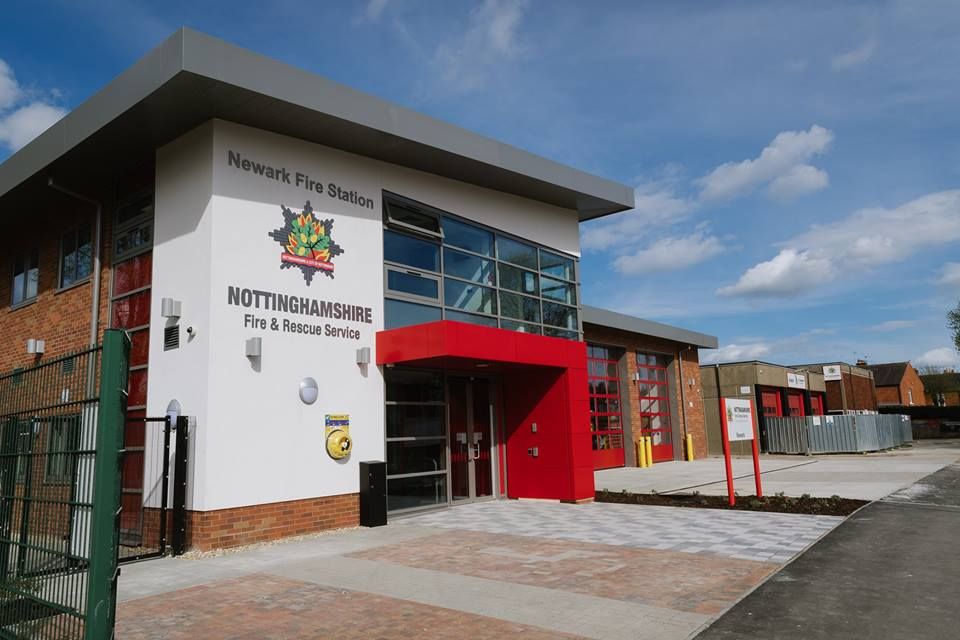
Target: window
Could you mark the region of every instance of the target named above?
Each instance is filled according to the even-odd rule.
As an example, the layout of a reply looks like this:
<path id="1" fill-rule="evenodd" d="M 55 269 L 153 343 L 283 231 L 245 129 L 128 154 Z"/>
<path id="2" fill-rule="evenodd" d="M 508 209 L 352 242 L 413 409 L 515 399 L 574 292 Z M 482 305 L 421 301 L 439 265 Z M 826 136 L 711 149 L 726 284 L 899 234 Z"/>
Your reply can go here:
<path id="1" fill-rule="evenodd" d="M 392 328 L 444 318 L 529 333 L 579 340 L 580 331 L 575 259 L 551 251 L 397 196 L 387 195 L 384 202 L 385 218 L 384 243 L 386 316 L 385 326 Z"/>
<path id="2" fill-rule="evenodd" d="M 14 261 L 12 291 L 12 304 L 16 305 L 34 299 L 38 295 L 39 272 L 39 249 L 31 249 L 17 255 Z"/>
<path id="3" fill-rule="evenodd" d="M 114 260 L 118 262 L 145 252 L 152 248 L 154 211 L 153 194 L 147 194 L 139 197 L 119 207 L 116 216 L 116 229 L 114 241 Z"/>
<path id="4" fill-rule="evenodd" d="M 624 352 L 620 349 L 590 344 L 587 355 L 591 426 L 593 450 L 623 449 L 622 416 L 618 362 Z"/>
<path id="5" fill-rule="evenodd" d="M 655 439 L 654 444 L 665 442 L 669 439 L 671 425 L 667 375 L 668 357 L 663 355 L 637 352 L 636 356 L 637 374 L 636 388 L 637 386 L 641 431 L 646 435 L 652 435 Z"/>
<path id="6" fill-rule="evenodd" d="M 60 267 L 59 288 L 68 287 L 89 277 L 92 271 L 92 255 L 91 226 L 87 224 L 64 234 L 61 239 Z"/>
<path id="7" fill-rule="evenodd" d="M 76 415 L 55 417 L 50 422 L 47 430 L 48 434 L 45 479 L 48 483 L 66 484 L 72 482 L 74 474 L 80 435 L 80 417 Z"/>

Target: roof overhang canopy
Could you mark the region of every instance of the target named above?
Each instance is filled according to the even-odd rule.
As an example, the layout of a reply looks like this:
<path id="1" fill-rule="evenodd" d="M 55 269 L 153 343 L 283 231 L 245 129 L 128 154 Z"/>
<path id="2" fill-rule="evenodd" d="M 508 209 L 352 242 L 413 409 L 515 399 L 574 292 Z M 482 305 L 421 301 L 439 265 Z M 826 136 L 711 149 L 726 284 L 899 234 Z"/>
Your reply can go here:
<path id="1" fill-rule="evenodd" d="M 473 369 L 478 367 L 495 369 L 505 366 L 532 366 L 562 369 L 584 369 L 586 365 L 586 349 L 582 342 L 446 320 L 432 322 L 378 332 L 376 336 L 376 365 L 400 364 L 432 368 Z"/>
<path id="2" fill-rule="evenodd" d="M 700 333 L 603 309 L 584 305 L 582 309 L 582 321 L 586 323 L 659 338 L 702 348 L 718 349 L 718 337 Z"/>
<path id="3" fill-rule="evenodd" d="M 357 154 L 578 211 L 581 222 L 628 209 L 634 205 L 633 191 L 628 187 L 552 161 L 387 102 L 316 75 L 188 29 L 180 30 L 0 166 L 0 200 L 4 204 L 30 201 L 28 193 L 44 185 L 48 174 L 68 175 L 75 181 L 105 179 L 138 158 L 151 157 L 154 150 L 208 120 L 218 118 L 330 146 Z"/>

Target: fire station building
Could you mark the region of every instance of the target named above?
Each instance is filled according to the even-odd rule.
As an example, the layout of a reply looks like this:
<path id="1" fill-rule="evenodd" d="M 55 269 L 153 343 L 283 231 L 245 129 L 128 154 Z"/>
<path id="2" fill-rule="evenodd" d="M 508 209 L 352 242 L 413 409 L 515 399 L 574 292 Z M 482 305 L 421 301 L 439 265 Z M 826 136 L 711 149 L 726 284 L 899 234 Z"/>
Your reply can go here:
<path id="1" fill-rule="evenodd" d="M 396 514 L 481 499 L 538 498 L 578 502 L 593 499 L 595 468 L 635 464 L 633 443 L 642 435 L 652 436 L 655 461 L 684 459 L 687 435 L 698 458 L 708 451 L 697 349 L 717 347 L 714 337 L 582 305 L 579 223 L 632 208 L 632 189 L 446 124 L 190 30 L 181 30 L 0 166 L 0 238 L 5 272 L 0 281 L 0 369 L 23 367 L 96 342 L 106 328 L 124 328 L 131 334 L 129 416 L 162 416 L 174 405 L 191 418 L 187 503 L 189 535 L 195 548 L 228 546 L 358 523 L 359 461 L 386 460 L 388 511 Z M 145 455 L 124 464 L 124 509 L 133 514 L 156 500 L 156 476 Z M 148 437 L 136 446 L 147 452 L 158 444 Z M 137 528 L 136 516 L 122 526 Z"/>

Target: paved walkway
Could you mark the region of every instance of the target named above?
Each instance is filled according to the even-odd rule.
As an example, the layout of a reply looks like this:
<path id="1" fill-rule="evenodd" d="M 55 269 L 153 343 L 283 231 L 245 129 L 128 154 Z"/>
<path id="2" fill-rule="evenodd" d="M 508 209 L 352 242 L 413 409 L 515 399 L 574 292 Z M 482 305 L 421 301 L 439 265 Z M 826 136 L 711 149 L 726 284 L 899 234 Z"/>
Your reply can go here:
<path id="1" fill-rule="evenodd" d="M 526 501 L 500 501 L 468 505 L 397 521 L 383 528 L 353 530 L 199 559 L 165 559 L 124 566 L 120 582 L 117 637 L 126 639 L 249 638 L 335 638 L 339 640 L 393 638 L 503 638 L 686 639 L 775 571 L 787 560 L 841 520 L 834 518 L 608 504 L 574 505 Z"/>
<path id="2" fill-rule="evenodd" d="M 777 638 L 781 640 L 894 639 L 954 640 L 959 637 L 957 607 L 960 602 L 960 554 L 956 552 L 957 534 L 960 529 L 960 465 L 951 465 L 888 497 L 862 508 L 807 552 L 735 606 L 700 636 L 700 640 Z"/>
<path id="3" fill-rule="evenodd" d="M 795 456 L 761 456 L 762 481 L 764 493 L 770 495 L 781 492 L 791 496 L 808 495 L 826 497 L 834 495 L 852 499 L 877 500 L 910 485 L 920 479 L 960 459 L 960 440 L 918 441 L 914 446 L 888 452 L 854 455 Z M 713 457 L 689 462 L 669 462 L 656 464 L 649 468 L 622 468 L 598 471 L 595 475 L 597 490 L 626 491 L 637 493 L 689 493 L 696 491 L 706 495 L 726 495 L 726 487 L 723 457 Z M 752 459 L 736 458 L 733 462 L 736 491 L 741 495 L 754 495 Z"/>
<path id="4" fill-rule="evenodd" d="M 763 562 L 784 563 L 842 521 L 840 517 L 749 512 L 600 503 L 577 505 L 542 502 L 510 501 L 469 504 L 404 521 L 422 525 L 553 539 L 563 539 L 612 545 L 712 555 Z"/>

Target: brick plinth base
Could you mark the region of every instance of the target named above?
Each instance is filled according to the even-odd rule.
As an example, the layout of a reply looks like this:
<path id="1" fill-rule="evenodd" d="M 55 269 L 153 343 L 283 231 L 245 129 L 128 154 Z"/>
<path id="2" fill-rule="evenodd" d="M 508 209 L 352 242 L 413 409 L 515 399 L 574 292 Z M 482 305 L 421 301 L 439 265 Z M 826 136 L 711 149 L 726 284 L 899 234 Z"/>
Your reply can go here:
<path id="1" fill-rule="evenodd" d="M 188 511 L 187 516 L 187 544 L 190 549 L 203 550 L 234 547 L 254 543 L 276 540 L 282 538 L 359 525 L 359 496 L 355 493 L 210 511 Z"/>

